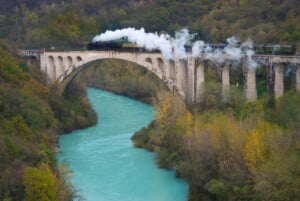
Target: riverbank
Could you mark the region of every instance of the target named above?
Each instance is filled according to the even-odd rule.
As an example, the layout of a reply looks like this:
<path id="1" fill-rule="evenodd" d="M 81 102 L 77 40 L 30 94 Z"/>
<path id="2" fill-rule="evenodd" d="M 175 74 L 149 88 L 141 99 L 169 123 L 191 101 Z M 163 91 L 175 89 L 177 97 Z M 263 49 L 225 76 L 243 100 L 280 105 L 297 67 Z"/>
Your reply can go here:
<path id="1" fill-rule="evenodd" d="M 290 172 L 295 172 L 298 179 L 297 168 L 300 162 L 299 147 L 299 127 L 300 117 L 299 113 L 300 95 L 292 91 L 277 100 L 266 98 L 251 102 L 241 104 L 232 109 L 225 106 L 211 106 L 211 108 L 204 108 L 200 105 L 188 110 L 184 104 L 172 94 L 160 96 L 157 107 L 159 113 L 156 121 L 133 136 L 135 145 L 158 153 L 157 162 L 161 167 L 174 169 L 179 176 L 187 180 L 190 185 L 189 201 L 209 201 L 216 200 L 220 201 L 233 200 L 278 200 L 283 201 L 287 200 L 294 201 L 300 197 L 297 187 L 299 183 Z M 278 186 L 279 182 L 283 185 Z"/>
<path id="2" fill-rule="evenodd" d="M 47 196 L 49 201 L 70 201 L 74 199 L 76 193 L 67 178 L 68 174 L 64 169 L 58 166 L 55 155 L 59 133 L 63 131 L 66 131 L 92 125 L 94 120 L 93 111 L 83 95 L 76 91 L 75 96 L 66 97 L 58 96 L 55 92 L 55 88 L 48 89 L 43 75 L 36 66 L 28 66 L 23 61 L 11 56 L 7 51 L 0 49 L 0 148 L 0 200 L 22 200 L 31 201 L 42 200 Z"/>

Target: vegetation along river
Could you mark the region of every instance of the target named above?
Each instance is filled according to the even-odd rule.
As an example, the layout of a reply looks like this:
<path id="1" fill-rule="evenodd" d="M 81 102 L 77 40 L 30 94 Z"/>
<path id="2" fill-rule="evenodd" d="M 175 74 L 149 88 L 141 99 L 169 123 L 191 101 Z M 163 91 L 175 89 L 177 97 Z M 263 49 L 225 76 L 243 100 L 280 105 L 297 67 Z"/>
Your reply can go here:
<path id="1" fill-rule="evenodd" d="M 73 171 L 71 181 L 80 192 L 79 194 L 87 201 L 187 201 L 188 186 L 187 183 L 180 179 L 176 178 L 173 171 L 158 168 L 155 162 L 155 154 L 142 149 L 134 148 L 130 138 L 133 134 L 149 124 L 154 118 L 154 108 L 146 104 L 124 97 L 96 89 L 88 88 L 88 97 L 99 118 L 99 122 L 96 126 L 86 129 L 76 131 L 69 135 L 64 135 L 60 137 L 60 152 L 58 156 L 60 163 L 64 163 Z"/>

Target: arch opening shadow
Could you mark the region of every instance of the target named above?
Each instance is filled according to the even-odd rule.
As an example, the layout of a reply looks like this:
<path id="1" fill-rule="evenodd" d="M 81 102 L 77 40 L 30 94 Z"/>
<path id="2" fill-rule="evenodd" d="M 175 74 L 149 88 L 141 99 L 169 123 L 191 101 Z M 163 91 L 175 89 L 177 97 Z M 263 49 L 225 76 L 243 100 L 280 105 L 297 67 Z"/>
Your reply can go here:
<path id="1" fill-rule="evenodd" d="M 56 77 L 59 77 L 57 76 L 63 74 L 63 73 L 65 70 L 63 57 L 62 56 L 58 56 L 57 60 L 58 60 L 57 72 L 55 73 L 57 73 Z"/>
<path id="2" fill-rule="evenodd" d="M 160 74 L 162 79 L 165 80 L 166 78 L 166 72 L 164 66 L 164 62 L 162 58 L 157 58 L 157 61 L 159 73 Z"/>
<path id="3" fill-rule="evenodd" d="M 169 60 L 170 79 L 174 82 L 176 81 L 176 72 L 175 61 L 173 60 Z"/>
<path id="4" fill-rule="evenodd" d="M 82 58 L 79 56 L 77 56 L 76 59 L 78 63 L 82 61 Z"/>
<path id="5" fill-rule="evenodd" d="M 73 60 L 71 56 L 67 56 L 66 60 L 67 62 L 67 68 L 69 68 L 73 66 Z"/>
<path id="6" fill-rule="evenodd" d="M 148 63 L 153 64 L 152 61 L 152 59 L 150 58 L 146 58 L 145 62 L 146 61 Z"/>
<path id="7" fill-rule="evenodd" d="M 46 69 L 47 72 L 50 78 L 50 79 L 55 80 L 56 78 L 56 68 L 55 61 L 54 57 L 50 55 L 49 57 L 48 55 L 49 68 Z"/>

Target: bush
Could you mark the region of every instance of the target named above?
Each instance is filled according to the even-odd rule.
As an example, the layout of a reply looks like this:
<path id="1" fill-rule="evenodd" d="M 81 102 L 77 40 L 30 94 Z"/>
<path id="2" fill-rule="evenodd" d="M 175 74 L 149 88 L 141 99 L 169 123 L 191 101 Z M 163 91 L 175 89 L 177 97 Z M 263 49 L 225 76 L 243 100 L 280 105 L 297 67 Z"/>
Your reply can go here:
<path id="1" fill-rule="evenodd" d="M 23 179 L 25 188 L 25 201 L 57 201 L 58 199 L 58 181 L 55 175 L 50 169 L 47 164 L 42 164 L 37 168 L 33 168 L 29 167 L 25 168 Z"/>

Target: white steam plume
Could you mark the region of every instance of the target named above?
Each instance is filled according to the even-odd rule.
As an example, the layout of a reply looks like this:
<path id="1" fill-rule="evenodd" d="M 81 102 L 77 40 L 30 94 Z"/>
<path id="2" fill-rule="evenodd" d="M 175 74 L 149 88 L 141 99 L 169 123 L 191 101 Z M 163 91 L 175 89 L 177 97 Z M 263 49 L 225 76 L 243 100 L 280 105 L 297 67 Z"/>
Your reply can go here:
<path id="1" fill-rule="evenodd" d="M 104 33 L 94 37 L 92 42 L 103 41 L 110 41 L 117 40 L 123 38 L 127 38 L 129 42 L 134 43 L 140 47 L 150 51 L 156 50 L 160 50 L 164 56 L 168 59 L 172 59 L 172 53 L 171 38 L 169 35 L 165 34 L 158 35 L 157 33 L 145 33 L 145 31 L 142 27 L 139 31 L 133 28 L 126 28 L 124 29 L 113 31 L 107 31 Z"/>
<path id="2" fill-rule="evenodd" d="M 167 34 L 146 33 L 144 29 L 142 28 L 138 30 L 134 28 L 126 28 L 122 29 L 113 31 L 106 31 L 106 32 L 96 36 L 93 38 L 93 42 L 98 42 L 111 41 L 126 38 L 129 42 L 133 43 L 142 48 L 144 48 L 149 51 L 157 50 L 161 51 L 162 55 L 167 59 L 186 59 L 189 55 L 193 57 L 201 57 L 205 59 L 209 60 L 217 64 L 221 64 L 228 60 L 234 62 L 241 62 L 242 58 L 246 57 L 248 65 L 252 68 L 255 68 L 259 65 L 251 58 L 254 54 L 253 47 L 253 42 L 249 39 L 240 45 L 239 44 L 239 40 L 237 38 L 233 37 L 227 39 L 227 45 L 224 47 L 214 48 L 204 42 L 200 40 L 192 43 L 192 41 L 196 34 L 190 34 L 188 29 L 183 29 L 175 33 L 175 38 L 173 38 Z M 192 49 L 191 54 L 186 51 L 185 45 L 190 45 Z"/>

